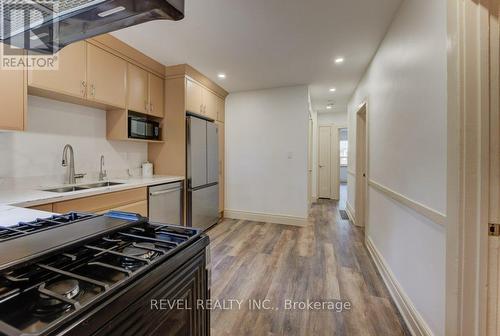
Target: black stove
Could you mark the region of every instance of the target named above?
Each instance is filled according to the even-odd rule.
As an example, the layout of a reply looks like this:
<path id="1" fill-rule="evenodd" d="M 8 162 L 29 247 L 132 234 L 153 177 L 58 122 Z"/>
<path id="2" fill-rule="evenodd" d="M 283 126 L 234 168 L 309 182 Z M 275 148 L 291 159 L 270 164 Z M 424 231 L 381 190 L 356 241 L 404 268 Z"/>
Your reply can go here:
<path id="1" fill-rule="evenodd" d="M 15 229 L 23 232 L 16 236 L 10 234 L 4 244 L 0 239 L 0 254 L 7 252 L 1 249 L 6 245 L 15 245 L 29 244 L 23 247 L 30 252 L 23 254 L 16 254 L 2 265 L 0 259 L 0 335 L 44 335 L 63 334 L 62 330 L 68 331 L 74 329 L 74 325 L 69 329 L 68 324 L 103 302 L 140 279 L 162 264 L 166 264 L 169 259 L 187 261 L 188 256 L 179 260 L 182 251 L 199 240 L 204 240 L 202 251 L 208 244 L 208 238 L 196 229 L 163 224 L 149 223 L 146 219 L 136 215 L 118 212 L 112 212 L 103 216 L 73 213 L 19 224 Z M 48 248 L 40 248 L 41 242 L 50 234 L 53 240 L 62 239 L 58 245 L 48 244 Z M 85 226 L 94 226 L 94 234 L 73 230 Z M 58 226 L 59 230 L 46 230 Z M 67 233 L 74 232 L 73 236 Z"/>
<path id="2" fill-rule="evenodd" d="M 7 227 L 0 226 L 0 243 L 7 240 L 17 238 L 38 232 L 43 230 L 52 229 L 64 225 L 95 217 L 97 215 L 82 213 L 72 212 L 61 215 L 54 215 L 48 218 L 43 219 L 39 218 L 33 221 L 27 222 L 20 222 L 16 225 Z"/>

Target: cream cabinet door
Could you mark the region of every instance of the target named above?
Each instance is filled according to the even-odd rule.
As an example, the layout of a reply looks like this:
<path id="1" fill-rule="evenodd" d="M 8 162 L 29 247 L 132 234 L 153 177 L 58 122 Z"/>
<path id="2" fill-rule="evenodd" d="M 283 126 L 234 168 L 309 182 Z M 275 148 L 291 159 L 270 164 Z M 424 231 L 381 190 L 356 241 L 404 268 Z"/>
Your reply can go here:
<path id="1" fill-rule="evenodd" d="M 86 93 L 86 41 L 81 41 L 67 46 L 58 53 L 58 70 L 28 70 L 28 85 L 34 87 L 81 98 L 84 98 Z"/>
<path id="2" fill-rule="evenodd" d="M 148 203 L 145 199 L 144 201 L 141 201 L 114 208 L 112 208 L 97 212 L 97 214 L 102 214 L 106 213 L 110 211 L 120 211 L 134 213 L 139 214 L 144 217 L 148 217 Z"/>
<path id="3" fill-rule="evenodd" d="M 225 188 L 225 184 L 224 180 L 225 176 L 224 166 L 225 160 L 225 140 L 224 123 L 216 122 L 218 129 L 218 134 L 219 138 L 218 141 L 219 163 L 219 212 L 223 212 L 224 210 Z"/>
<path id="4" fill-rule="evenodd" d="M 202 91 L 203 113 L 205 115 L 209 118 L 214 119 L 212 120 L 217 120 L 217 102 L 218 96 L 217 96 L 207 89 L 204 88 Z"/>
<path id="5" fill-rule="evenodd" d="M 217 120 L 223 123 L 225 122 L 225 100 L 219 97 L 217 97 Z"/>
<path id="6" fill-rule="evenodd" d="M 127 98 L 128 102 L 127 106 L 129 110 L 142 113 L 148 113 L 149 107 L 148 72 L 128 62 L 127 67 Z"/>
<path id="7" fill-rule="evenodd" d="M 164 116 L 164 80 L 157 76 L 150 73 L 149 76 L 149 102 L 150 106 L 149 109 L 149 114 L 156 117 L 163 118 Z"/>
<path id="8" fill-rule="evenodd" d="M 190 79 L 186 79 L 186 111 L 196 113 L 203 114 L 202 92 L 203 90 L 202 86 L 195 82 Z"/>
<path id="9" fill-rule="evenodd" d="M 9 130 L 24 130 L 25 126 L 26 91 L 24 86 L 25 84 L 25 72 L 22 70 L 0 70 L 0 90 L 2 97 L 0 107 L 0 129 Z"/>
<path id="10" fill-rule="evenodd" d="M 126 87 L 127 65 L 126 61 L 89 43 L 87 47 L 87 65 L 88 93 L 87 98 L 96 102 L 119 108 L 126 108 L 127 92 Z"/>

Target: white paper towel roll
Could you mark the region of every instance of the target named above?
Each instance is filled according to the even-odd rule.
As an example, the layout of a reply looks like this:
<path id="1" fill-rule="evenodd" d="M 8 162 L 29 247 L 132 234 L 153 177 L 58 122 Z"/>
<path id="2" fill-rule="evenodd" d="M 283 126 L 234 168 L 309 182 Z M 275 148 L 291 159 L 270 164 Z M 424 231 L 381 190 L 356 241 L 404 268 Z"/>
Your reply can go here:
<path id="1" fill-rule="evenodd" d="M 142 176 L 145 177 L 152 177 L 153 175 L 153 164 L 148 162 L 146 162 L 142 164 Z"/>

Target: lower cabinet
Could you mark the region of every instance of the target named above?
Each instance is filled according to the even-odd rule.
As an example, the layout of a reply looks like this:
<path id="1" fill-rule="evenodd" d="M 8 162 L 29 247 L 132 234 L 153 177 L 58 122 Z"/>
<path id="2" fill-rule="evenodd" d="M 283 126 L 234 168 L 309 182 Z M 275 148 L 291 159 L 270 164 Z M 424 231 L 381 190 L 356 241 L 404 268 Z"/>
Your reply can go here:
<path id="1" fill-rule="evenodd" d="M 117 210 L 138 213 L 143 216 L 147 217 L 148 213 L 147 198 L 147 187 L 140 188 L 114 192 L 65 201 L 61 202 L 53 203 L 53 212 L 58 213 L 66 213 L 72 211 L 76 211 L 96 213 L 104 213 L 111 210 Z"/>
<path id="2" fill-rule="evenodd" d="M 148 215 L 148 202 L 149 201 L 145 200 L 143 201 L 137 202 L 118 207 L 112 209 L 108 209 L 104 211 L 98 212 L 99 214 L 108 212 L 108 211 L 112 210 L 121 211 L 140 214 L 142 216 L 147 217 Z"/>
<path id="3" fill-rule="evenodd" d="M 51 202 L 50 204 L 46 204 L 30 207 L 30 209 L 36 210 L 49 212 L 53 212 L 53 205 Z"/>

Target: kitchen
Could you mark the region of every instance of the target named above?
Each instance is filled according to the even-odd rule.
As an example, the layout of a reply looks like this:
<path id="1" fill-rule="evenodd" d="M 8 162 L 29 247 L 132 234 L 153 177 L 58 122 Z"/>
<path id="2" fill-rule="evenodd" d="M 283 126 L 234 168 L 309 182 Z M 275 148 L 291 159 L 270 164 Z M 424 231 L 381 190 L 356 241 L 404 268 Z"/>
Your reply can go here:
<path id="1" fill-rule="evenodd" d="M 179 20 L 184 16 L 183 1 L 164 2 L 160 1 L 136 8 L 133 1 L 122 1 L 119 13 L 109 13 L 111 2 L 96 4 L 83 1 L 80 8 L 70 3 L 64 15 L 52 8 L 60 29 L 56 39 L 42 29 L 52 29 L 53 24 L 43 24 L 31 33 L 37 36 L 27 48 L 27 59 L 40 59 L 46 62 L 3 62 L 13 69 L 1 71 L 2 109 L 0 117 L 2 164 L 0 170 L 0 228 L 2 278 L 0 288 L 0 335 L 124 334 L 124 330 L 142 326 L 142 334 L 210 334 L 208 309 L 200 309 L 192 313 L 180 306 L 156 310 L 143 308 L 155 299 L 174 301 L 185 296 L 190 305 L 210 299 L 210 268 L 209 239 L 203 232 L 218 222 L 222 215 L 223 183 L 223 156 L 218 154 L 223 142 L 225 90 L 188 65 L 166 67 L 133 47 L 106 33 L 131 24 L 131 18 L 136 24 L 153 19 Z M 131 315 L 141 309 L 140 325 L 128 325 Z M 95 26 L 84 33 L 78 26 L 83 20 Z M 4 55 L 16 41 L 4 39 Z M 41 45 L 52 48 L 47 55 L 39 54 L 45 51 Z"/>

